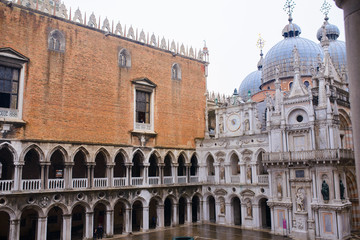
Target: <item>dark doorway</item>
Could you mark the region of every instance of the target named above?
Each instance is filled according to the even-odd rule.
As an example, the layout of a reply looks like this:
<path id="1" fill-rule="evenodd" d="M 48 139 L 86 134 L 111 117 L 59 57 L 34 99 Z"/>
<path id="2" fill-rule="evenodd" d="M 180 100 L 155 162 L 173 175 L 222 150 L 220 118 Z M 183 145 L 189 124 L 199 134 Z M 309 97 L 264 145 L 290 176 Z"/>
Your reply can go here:
<path id="1" fill-rule="evenodd" d="M 268 199 L 264 198 L 259 201 L 260 209 L 260 221 L 263 228 L 271 228 L 271 218 L 270 209 L 268 205 L 267 204 L 267 200 Z"/>
<path id="2" fill-rule="evenodd" d="M 209 221 L 213 223 L 217 222 L 216 221 L 216 216 L 215 201 L 214 197 L 210 196 L 208 198 L 209 214 Z"/>
<path id="3" fill-rule="evenodd" d="M 158 219 L 157 215 L 158 201 L 156 199 L 152 199 L 150 202 L 149 207 L 149 228 L 151 229 L 155 229 L 157 227 L 157 223 Z"/>
<path id="4" fill-rule="evenodd" d="M 72 218 L 71 235 L 71 239 L 74 240 L 82 240 L 84 236 L 85 228 L 84 229 L 85 219 L 85 209 L 82 205 L 78 205 L 74 207 L 72 213 Z"/>
<path id="5" fill-rule="evenodd" d="M 114 234 L 122 234 L 125 228 L 125 224 L 124 226 L 125 221 L 125 217 L 126 211 L 125 205 L 123 202 L 119 202 L 115 205 L 114 210 Z"/>
<path id="6" fill-rule="evenodd" d="M 133 205 L 132 210 L 132 231 L 135 232 L 140 231 L 140 230 L 142 226 L 142 221 L 143 215 L 142 217 L 143 211 L 143 207 L 141 202 L 140 201 L 136 201 Z"/>
<path id="7" fill-rule="evenodd" d="M 241 219 L 242 221 L 241 214 L 241 203 L 239 198 L 238 197 L 234 197 L 232 200 L 233 216 L 234 221 L 234 225 L 238 225 L 240 226 L 242 224 Z"/>
<path id="8" fill-rule="evenodd" d="M 0 240 L 8 240 L 9 238 L 9 230 L 10 224 L 9 226 L 10 220 L 10 216 L 5 212 L 0 212 Z"/>
<path id="9" fill-rule="evenodd" d="M 199 221 L 199 209 L 200 211 L 199 202 L 200 204 L 199 198 L 198 196 L 194 196 L 192 199 L 192 222 L 194 222 L 194 223 Z"/>
<path id="10" fill-rule="evenodd" d="M 63 221 L 62 215 L 63 215 L 62 209 L 56 206 L 49 211 L 47 219 L 47 239 L 50 240 L 60 240 L 61 238 L 62 225 Z"/>
<path id="11" fill-rule="evenodd" d="M 37 228 L 38 218 L 38 214 L 35 210 L 31 209 L 27 209 L 22 213 L 20 223 L 20 240 L 35 240 L 37 235 Z"/>
<path id="12" fill-rule="evenodd" d="M 172 203 L 170 199 L 168 198 L 166 198 L 164 204 L 164 216 L 165 226 L 171 226 L 172 220 Z"/>
<path id="13" fill-rule="evenodd" d="M 182 196 L 179 200 L 179 206 L 178 204 L 179 210 L 179 224 L 181 225 L 185 223 L 186 213 L 186 199 L 183 197 Z"/>

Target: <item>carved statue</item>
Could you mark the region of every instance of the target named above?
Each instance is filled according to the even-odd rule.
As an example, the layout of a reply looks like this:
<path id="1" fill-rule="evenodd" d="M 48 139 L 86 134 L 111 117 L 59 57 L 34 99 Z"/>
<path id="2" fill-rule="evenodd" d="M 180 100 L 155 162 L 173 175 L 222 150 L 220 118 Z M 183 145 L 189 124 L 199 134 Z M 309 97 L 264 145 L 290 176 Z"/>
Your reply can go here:
<path id="1" fill-rule="evenodd" d="M 222 133 L 223 133 L 224 129 L 223 128 L 223 117 L 220 117 L 219 122 L 219 132 Z"/>
<path id="2" fill-rule="evenodd" d="M 224 199 L 221 199 L 220 202 L 220 212 L 221 214 L 225 214 L 225 204 Z"/>
<path id="3" fill-rule="evenodd" d="M 345 188 L 343 183 L 341 179 L 340 182 L 340 196 L 341 200 L 344 200 L 345 198 L 344 194 Z"/>
<path id="4" fill-rule="evenodd" d="M 299 188 L 296 195 L 296 202 L 297 210 L 298 212 L 302 212 L 305 211 L 304 204 L 304 193 L 303 195 L 302 190 L 303 189 Z"/>
<path id="5" fill-rule="evenodd" d="M 250 127 L 249 120 L 247 119 L 244 121 L 245 131 L 249 131 L 250 129 Z"/>
<path id="6" fill-rule="evenodd" d="M 322 187 L 321 191 L 323 198 L 324 201 L 328 201 L 329 199 L 329 187 L 325 180 L 323 180 Z"/>
<path id="7" fill-rule="evenodd" d="M 225 169 L 223 165 L 221 165 L 220 168 L 220 179 L 223 180 L 224 180 L 225 176 Z"/>
<path id="8" fill-rule="evenodd" d="M 299 67 L 300 65 L 300 58 L 298 50 L 295 44 L 293 49 L 292 53 L 293 51 L 294 61 L 294 67 Z"/>
<path id="9" fill-rule="evenodd" d="M 283 199 L 282 198 L 282 186 L 280 180 L 277 185 L 277 195 L 279 200 Z"/>
<path id="10" fill-rule="evenodd" d="M 246 204 L 247 211 L 247 215 L 248 217 L 252 217 L 252 205 L 250 200 L 248 200 Z"/>
<path id="11" fill-rule="evenodd" d="M 252 167 L 248 167 L 247 170 L 247 179 L 251 182 L 252 177 L 251 168 Z"/>

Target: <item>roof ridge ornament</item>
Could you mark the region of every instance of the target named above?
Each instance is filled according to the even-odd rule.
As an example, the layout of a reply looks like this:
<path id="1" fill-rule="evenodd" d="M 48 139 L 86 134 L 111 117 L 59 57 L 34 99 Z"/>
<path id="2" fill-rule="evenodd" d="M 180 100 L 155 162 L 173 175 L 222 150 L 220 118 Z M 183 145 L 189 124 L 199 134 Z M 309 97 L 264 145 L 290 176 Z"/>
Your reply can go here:
<path id="1" fill-rule="evenodd" d="M 288 19 L 289 23 L 291 23 L 293 19 L 292 16 L 293 10 L 296 4 L 294 1 L 295 0 L 286 0 L 286 3 L 284 5 L 283 10 L 287 13 L 289 17 Z"/>
<path id="2" fill-rule="evenodd" d="M 263 50 L 265 44 L 265 40 L 261 37 L 261 34 L 259 34 L 259 37 L 257 41 L 256 45 L 260 50 L 260 59 L 257 65 L 258 70 L 261 70 L 263 65 L 263 54 L 262 50 Z"/>

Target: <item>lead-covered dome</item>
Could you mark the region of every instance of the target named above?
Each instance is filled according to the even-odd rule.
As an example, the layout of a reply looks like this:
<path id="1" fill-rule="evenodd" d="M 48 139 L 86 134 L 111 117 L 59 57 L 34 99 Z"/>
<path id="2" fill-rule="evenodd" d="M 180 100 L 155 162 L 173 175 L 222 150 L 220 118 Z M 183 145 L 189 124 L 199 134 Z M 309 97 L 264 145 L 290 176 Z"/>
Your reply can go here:
<path id="1" fill-rule="evenodd" d="M 248 74 L 242 82 L 239 88 L 239 94 L 241 98 L 245 101 L 249 100 L 250 97 L 260 91 L 262 73 L 263 61 L 263 56 L 262 51 L 260 55 L 261 57 L 257 65 L 258 70 Z M 249 93 L 250 91 L 250 95 L 249 97 Z"/>
<path id="2" fill-rule="evenodd" d="M 247 101 L 249 98 L 248 94 L 250 90 L 250 92 L 251 96 L 260 91 L 261 79 L 262 71 L 260 70 L 256 70 L 258 71 L 255 71 L 246 76 L 244 80 L 242 82 L 239 88 L 239 94 L 241 98 L 245 101 Z"/>
<path id="3" fill-rule="evenodd" d="M 315 66 L 319 55 L 323 59 L 323 52 L 321 46 L 310 40 L 300 37 L 301 30 L 299 26 L 291 22 L 283 28 L 282 34 L 284 37 L 284 39 L 272 47 L 266 55 L 264 60 L 262 72 L 262 84 L 275 79 L 276 69 L 279 68 L 279 77 L 281 78 L 294 76 L 293 67 L 293 55 L 292 51 L 296 45 L 300 58 L 300 75 L 311 75 L 310 70 L 312 66 Z"/>

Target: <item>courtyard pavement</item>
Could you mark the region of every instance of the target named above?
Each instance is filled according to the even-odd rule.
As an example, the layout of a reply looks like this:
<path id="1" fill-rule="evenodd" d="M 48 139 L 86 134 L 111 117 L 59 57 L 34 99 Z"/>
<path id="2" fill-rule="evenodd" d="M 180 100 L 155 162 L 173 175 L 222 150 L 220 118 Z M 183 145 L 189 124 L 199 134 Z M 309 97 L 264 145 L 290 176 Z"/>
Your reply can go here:
<path id="1" fill-rule="evenodd" d="M 114 237 L 113 240 L 117 239 L 120 240 L 170 240 L 174 237 L 185 236 L 189 236 L 194 237 L 195 240 L 239 240 L 244 239 L 248 240 L 257 239 L 261 240 L 263 239 L 288 240 L 289 238 L 270 234 L 269 231 L 263 230 L 256 231 L 250 230 L 241 229 L 240 227 L 233 227 L 221 226 L 213 224 L 196 224 L 192 225 L 188 225 L 151 231 L 144 233 L 135 233 L 130 235 Z"/>

